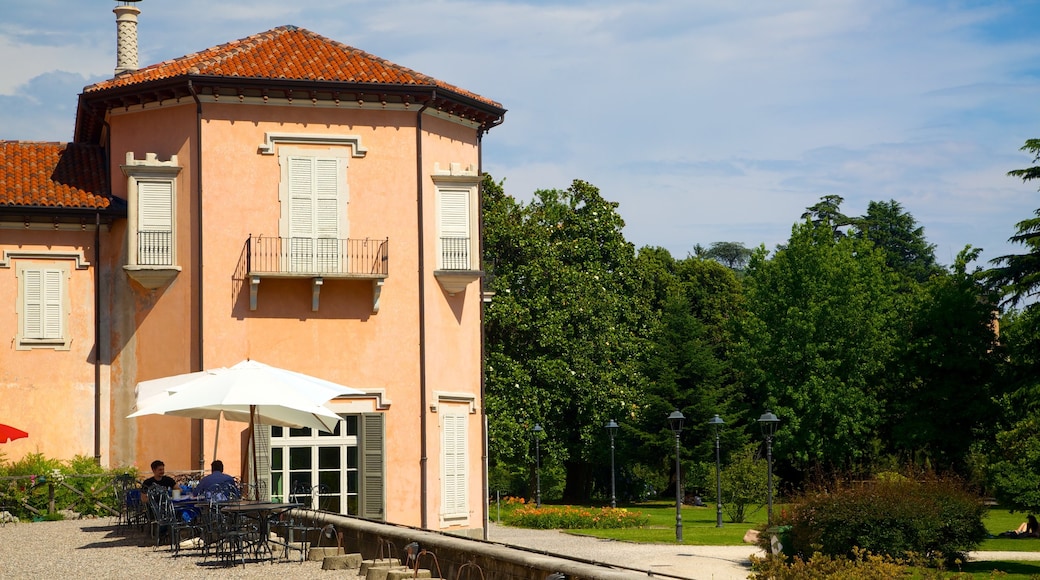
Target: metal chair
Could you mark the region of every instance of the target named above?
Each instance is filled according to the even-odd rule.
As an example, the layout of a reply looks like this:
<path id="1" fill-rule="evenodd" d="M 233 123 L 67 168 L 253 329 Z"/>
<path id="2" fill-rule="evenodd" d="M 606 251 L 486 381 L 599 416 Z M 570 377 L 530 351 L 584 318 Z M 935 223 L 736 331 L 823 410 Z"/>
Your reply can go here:
<path id="1" fill-rule="evenodd" d="M 211 555 L 224 564 L 232 564 L 236 565 L 240 562 L 245 566 L 245 554 L 248 536 L 248 531 L 243 529 L 240 518 L 233 514 L 225 513 L 221 510 L 221 503 L 212 498 L 200 513 L 201 543 L 204 561 L 208 560 Z"/>
<path id="2" fill-rule="evenodd" d="M 180 517 L 169 495 L 154 488 L 148 495 L 150 508 L 154 516 L 153 526 L 155 534 L 155 544 L 154 549 L 158 548 L 160 541 L 164 535 L 168 538 L 170 547 L 175 553 L 179 553 L 180 545 L 183 539 L 183 531 L 189 531 L 192 537 L 197 537 L 199 533 L 197 524 L 187 521 Z"/>
<path id="3" fill-rule="evenodd" d="M 321 484 L 311 486 L 304 482 L 296 481 L 289 496 L 290 502 L 303 504 L 305 509 L 312 512 L 309 518 L 302 517 L 297 510 L 287 513 L 284 520 L 272 523 L 271 527 L 284 533 L 283 558 L 289 559 L 289 550 L 299 550 L 301 563 L 305 560 L 312 538 L 320 538 L 325 522 L 321 519 L 326 510 L 329 498 L 329 489 L 327 485 Z"/>

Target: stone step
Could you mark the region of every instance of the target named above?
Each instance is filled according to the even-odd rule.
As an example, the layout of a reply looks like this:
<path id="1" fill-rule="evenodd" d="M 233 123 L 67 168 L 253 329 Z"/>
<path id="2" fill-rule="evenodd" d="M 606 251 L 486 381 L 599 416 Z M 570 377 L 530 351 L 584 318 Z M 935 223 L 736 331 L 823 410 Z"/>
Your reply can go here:
<path id="1" fill-rule="evenodd" d="M 311 546 L 308 552 L 307 561 L 322 561 L 327 556 L 331 556 L 342 555 L 344 552 L 342 548 L 338 547 L 319 547 Z"/>
<path id="2" fill-rule="evenodd" d="M 432 579 L 432 575 L 430 570 L 421 568 L 417 570 L 407 568 L 403 570 L 399 570 L 391 569 L 387 575 L 386 580 L 405 580 L 409 578 Z"/>
<path id="3" fill-rule="evenodd" d="M 368 568 L 374 566 L 397 566 L 401 565 L 400 560 L 396 558 L 385 558 L 381 559 L 363 560 L 360 568 L 359 575 L 363 576 L 366 575 Z"/>
<path id="4" fill-rule="evenodd" d="M 372 566 L 367 569 L 365 576 L 365 580 L 386 580 L 391 571 L 401 571 L 406 573 L 411 571 L 407 567 L 398 565 L 399 566 Z"/>
<path id="5" fill-rule="evenodd" d="M 322 570 L 355 570 L 360 568 L 363 559 L 360 553 L 353 553 L 351 554 L 345 554 L 325 556 L 322 562 Z"/>

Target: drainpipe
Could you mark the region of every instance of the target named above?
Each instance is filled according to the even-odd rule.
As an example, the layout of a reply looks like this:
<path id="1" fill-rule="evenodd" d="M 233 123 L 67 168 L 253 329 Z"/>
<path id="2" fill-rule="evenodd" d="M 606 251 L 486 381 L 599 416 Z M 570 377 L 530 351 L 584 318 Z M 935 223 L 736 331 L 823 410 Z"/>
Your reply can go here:
<path id="1" fill-rule="evenodd" d="M 427 493 L 428 489 L 427 470 L 427 409 L 426 376 L 425 321 L 425 289 L 424 230 L 423 178 L 422 137 L 422 117 L 424 112 L 436 99 L 436 91 L 433 91 L 430 99 L 417 111 L 416 147 L 417 157 L 418 264 L 419 322 L 420 423 L 421 443 L 420 474 L 421 528 L 428 529 L 427 511 L 428 507 Z"/>
<path id="2" fill-rule="evenodd" d="M 100 339 L 101 335 L 100 260 L 100 212 L 95 210 L 94 263 L 94 374 L 94 455 L 95 463 L 101 466 L 101 365 L 100 360 L 102 353 Z M 106 119 L 90 107 L 84 107 L 81 102 L 80 109 L 101 122 L 104 127 L 105 144 L 102 148 L 104 170 L 110 193 L 112 184 L 110 159 L 111 141 L 111 128 Z"/>
<path id="3" fill-rule="evenodd" d="M 487 499 L 490 495 L 488 474 L 489 466 L 488 419 L 486 412 L 485 395 L 486 377 L 485 318 L 485 309 L 484 294 L 486 278 L 486 272 L 480 279 L 480 359 L 481 363 L 480 390 L 482 465 L 482 485 L 483 497 L 482 516 L 483 538 L 486 542 L 489 538 L 489 503 Z M 483 178 L 482 161 L 482 147 L 483 127 L 477 129 L 478 176 L 481 180 L 478 184 L 477 208 L 478 260 L 478 267 L 480 271 L 484 271 L 483 205 L 482 182 Z"/>
<path id="4" fill-rule="evenodd" d="M 101 465 L 101 372 L 100 361 L 101 353 L 100 334 L 101 330 L 100 311 L 100 212 L 95 211 L 94 258 L 94 365 L 94 458 L 96 464 Z"/>
<path id="5" fill-rule="evenodd" d="M 196 251 L 197 319 L 198 347 L 196 372 L 204 370 L 204 353 L 203 324 L 204 320 L 203 303 L 203 225 L 202 196 L 203 192 L 202 177 L 202 142 L 201 138 L 202 118 L 202 105 L 191 80 L 188 79 L 188 89 L 196 104 L 196 141 L 195 160 L 196 176 L 198 237 Z M 204 419 L 195 419 L 198 442 L 199 470 L 205 472 Z"/>

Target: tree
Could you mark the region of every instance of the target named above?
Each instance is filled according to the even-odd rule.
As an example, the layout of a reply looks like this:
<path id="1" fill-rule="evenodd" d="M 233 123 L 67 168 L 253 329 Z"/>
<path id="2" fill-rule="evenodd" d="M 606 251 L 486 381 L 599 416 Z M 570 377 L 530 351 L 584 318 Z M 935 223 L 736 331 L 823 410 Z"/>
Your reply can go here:
<path id="1" fill-rule="evenodd" d="M 1017 234 L 1009 238 L 1010 242 L 1024 245 L 1028 251 L 1024 254 L 1015 254 L 999 256 L 990 262 L 997 266 L 987 272 L 987 276 L 993 286 L 1002 290 L 1005 297 L 1005 303 L 1015 307 L 1023 300 L 1036 295 L 1040 289 L 1040 209 L 1036 209 L 1034 217 L 1016 223 Z M 1027 181 L 1040 178 L 1040 164 L 1031 167 L 1009 171 L 1008 175 Z M 1020 150 L 1031 152 L 1034 156 L 1033 163 L 1040 161 L 1040 139 L 1029 139 Z"/>
<path id="2" fill-rule="evenodd" d="M 484 203 L 486 234 L 485 259 L 494 275 L 490 288 L 497 293 L 485 313 L 488 367 L 486 374 L 492 455 L 501 460 L 530 463 L 530 428 L 537 422 L 546 430 L 541 449 L 542 460 L 562 465 L 567 473 L 563 500 L 578 502 L 588 499 L 592 489 L 593 459 L 601 449 L 605 421 L 629 413 L 644 385 L 636 369 L 636 356 L 642 350 L 644 313 L 634 268 L 635 250 L 622 236 L 623 222 L 616 211 L 617 204 L 603 199 L 596 187 L 576 179 L 567 190 L 541 190 L 529 205 L 518 204 L 497 191 L 486 192 Z"/>
<path id="3" fill-rule="evenodd" d="M 832 221 L 815 222 L 809 218 L 794 227 L 788 244 L 768 260 L 763 250 L 751 258 L 744 280 L 747 314 L 739 319 L 740 341 L 736 354 L 751 401 L 759 414 L 768 406 L 784 421 L 776 438 L 777 458 L 798 469 L 823 468 L 847 469 L 872 460 L 879 450 L 878 427 L 883 423 L 884 403 L 891 388 L 886 369 L 895 357 L 899 322 L 902 318 L 894 299 L 896 278 L 884 264 L 884 255 L 869 242 L 834 234 Z"/>
<path id="4" fill-rule="evenodd" d="M 814 227 L 825 227 L 830 229 L 835 239 L 840 239 L 845 235 L 840 228 L 845 227 L 853 223 L 852 219 L 843 214 L 840 210 L 840 206 L 844 198 L 837 195 L 827 195 L 822 197 L 818 203 L 811 206 L 802 214 L 801 219 L 810 221 Z"/>
<path id="5" fill-rule="evenodd" d="M 713 242 L 707 250 L 700 246 L 695 246 L 696 256 L 715 260 L 729 268 L 736 271 L 742 271 L 750 258 L 752 253 L 751 249 L 747 248 L 740 242 Z"/>
<path id="6" fill-rule="evenodd" d="M 890 443 L 905 459 L 927 460 L 933 468 L 966 473 L 973 443 L 985 438 L 999 410 L 994 403 L 997 367 L 1000 357 L 995 330 L 995 299 L 984 286 L 980 269 L 968 270 L 969 264 L 978 258 L 979 250 L 968 247 L 959 254 L 950 272 L 935 274 L 911 296 L 909 335 L 902 339 L 900 363 L 892 368 L 903 367 L 902 376 L 897 379 L 901 386 L 893 391 L 888 404 Z"/>
<path id="7" fill-rule="evenodd" d="M 668 474 L 669 485 L 655 490 L 668 495 L 674 494 L 675 470 L 674 434 L 670 431 L 665 418 L 677 408 L 687 417 L 680 448 L 684 473 L 682 480 L 686 489 L 703 489 L 706 482 L 692 476 L 697 458 L 713 457 L 714 438 L 706 421 L 716 413 L 729 417 L 735 397 L 734 377 L 727 355 L 731 347 L 728 319 L 741 309 L 741 294 L 739 281 L 733 271 L 714 260 L 697 256 L 675 261 L 666 250 L 659 248 L 642 248 L 637 258 L 637 267 L 654 321 L 641 360 L 640 372 L 649 382 L 632 414 L 626 437 L 634 442 L 624 459 L 629 465 L 639 465 L 639 473 L 662 472 Z M 740 442 L 740 429 L 725 431 L 727 450 Z"/>
<path id="8" fill-rule="evenodd" d="M 1040 513 L 1040 437 L 1040 375 L 1035 371 L 1040 364 L 1040 309 L 1034 307 L 1009 312 L 1002 317 L 1000 324 L 1002 365 L 1000 382 L 1007 391 L 997 396 L 1002 412 L 994 416 L 993 421 L 999 428 L 988 456 L 988 473 L 994 494 L 1001 505 L 1014 509 Z"/>
<path id="9" fill-rule="evenodd" d="M 929 277 L 941 271 L 934 254 L 935 245 L 927 242 L 924 235 L 924 228 L 920 226 L 909 212 L 905 212 L 900 204 L 894 200 L 887 202 L 869 202 L 867 212 L 864 216 L 852 220 L 854 225 L 853 236 L 862 239 L 870 240 L 885 253 L 887 266 L 920 283 L 927 281 Z"/>
<path id="10" fill-rule="evenodd" d="M 755 512 L 762 504 L 763 498 L 767 498 L 767 464 L 757 457 L 758 444 L 746 444 L 738 452 L 731 454 L 732 460 L 721 472 L 722 500 L 725 511 L 733 523 L 743 523 L 747 516 Z M 779 486 L 778 478 L 774 482 L 774 488 Z"/>

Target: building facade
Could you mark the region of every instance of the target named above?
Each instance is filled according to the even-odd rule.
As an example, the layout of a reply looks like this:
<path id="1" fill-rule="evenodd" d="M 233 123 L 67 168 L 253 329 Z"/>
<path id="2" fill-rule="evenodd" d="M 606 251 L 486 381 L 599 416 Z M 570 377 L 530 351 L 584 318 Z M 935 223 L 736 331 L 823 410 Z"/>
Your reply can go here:
<path id="1" fill-rule="evenodd" d="M 254 360 L 327 379 L 365 392 L 326 404 L 343 418 L 335 433 L 280 427 L 261 428 L 262 478 L 272 496 L 284 496 L 293 481 L 321 484 L 333 511 L 434 529 L 477 530 L 486 519 L 482 385 L 482 312 L 479 201 L 482 135 L 503 120 L 505 110 L 498 103 L 305 30 L 289 25 L 148 67 L 136 67 L 136 5 L 116 7 L 118 38 L 116 76 L 83 89 L 71 144 L 0 142 L 0 305 L 0 329 L 11 337 L 0 367 L 1 420 L 29 431 L 30 437 L 4 446 L 8 460 L 35 451 L 50 457 L 96 456 L 103 465 L 141 467 L 160 457 L 173 470 L 199 469 L 219 457 L 234 476 L 249 471 L 245 424 L 162 416 L 126 417 L 135 410 L 137 382 Z"/>

